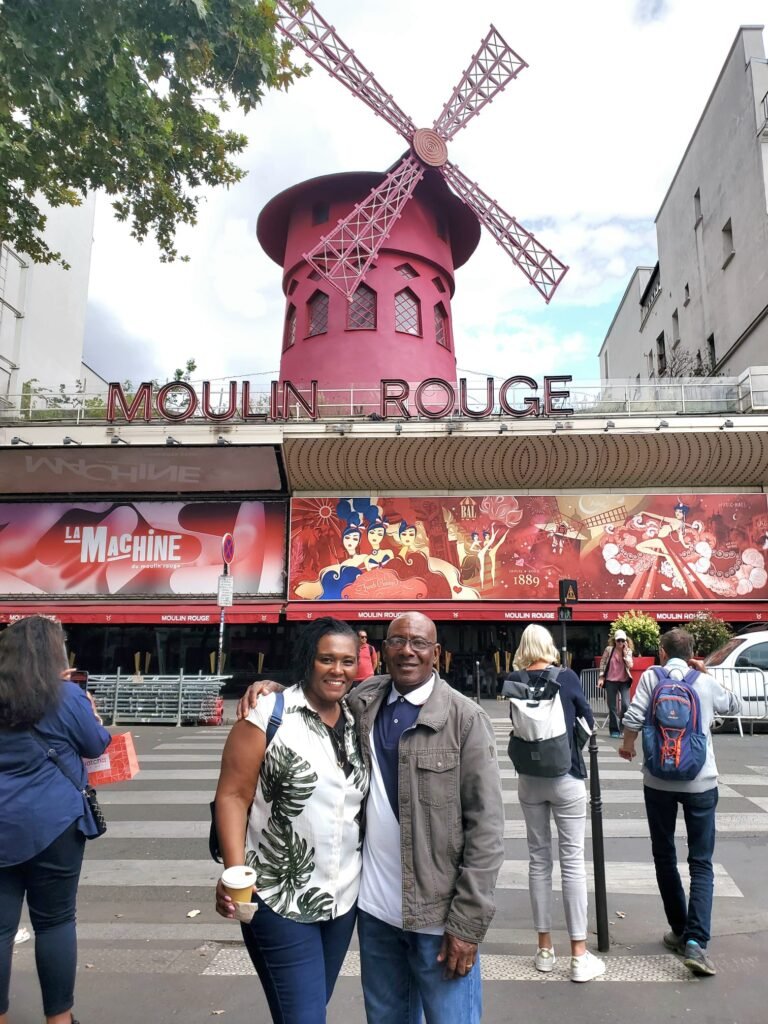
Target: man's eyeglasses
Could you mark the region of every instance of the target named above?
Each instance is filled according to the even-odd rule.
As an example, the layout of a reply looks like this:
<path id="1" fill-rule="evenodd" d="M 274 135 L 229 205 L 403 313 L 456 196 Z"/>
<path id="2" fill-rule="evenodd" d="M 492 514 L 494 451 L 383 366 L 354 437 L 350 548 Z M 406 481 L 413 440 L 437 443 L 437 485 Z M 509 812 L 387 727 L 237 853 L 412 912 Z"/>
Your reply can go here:
<path id="1" fill-rule="evenodd" d="M 398 636 L 390 638 L 387 638 L 385 642 L 392 650 L 403 650 L 408 644 L 414 652 L 425 652 L 434 647 L 437 642 L 429 642 L 422 638 L 408 638 Z"/>

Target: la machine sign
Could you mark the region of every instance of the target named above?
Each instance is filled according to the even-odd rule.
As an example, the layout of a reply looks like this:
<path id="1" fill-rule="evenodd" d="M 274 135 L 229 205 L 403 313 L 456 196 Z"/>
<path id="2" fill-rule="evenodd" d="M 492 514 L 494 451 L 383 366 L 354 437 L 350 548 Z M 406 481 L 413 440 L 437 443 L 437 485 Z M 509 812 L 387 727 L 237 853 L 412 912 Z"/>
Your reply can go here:
<path id="1" fill-rule="evenodd" d="M 173 381 L 159 388 L 150 382 L 144 382 L 131 394 L 126 394 L 120 383 L 109 383 L 106 420 L 149 421 L 155 416 L 167 421 L 178 422 L 195 417 L 215 422 L 281 420 L 291 417 L 300 409 L 312 420 L 322 419 L 324 414 L 337 419 L 341 413 L 337 397 L 330 402 L 318 389 L 318 381 L 312 380 L 308 386 L 296 386 L 290 381 L 271 381 L 269 394 L 253 405 L 250 382 L 230 381 L 226 396 L 212 401 L 212 382 L 204 380 L 199 389 L 186 381 Z M 465 377 L 454 382 L 432 376 L 415 386 L 400 378 L 380 380 L 378 398 L 364 407 L 368 415 L 376 419 L 421 417 L 436 420 L 456 414 L 475 419 L 483 419 L 499 413 L 515 418 L 570 414 L 574 411 L 564 404 L 571 396 L 563 387 L 572 381 L 572 375 L 544 376 L 541 391 L 536 380 L 523 374 L 505 379 L 498 388 L 494 378 L 487 377 L 484 399 L 478 405 L 475 393 L 470 406 L 468 385 Z"/>

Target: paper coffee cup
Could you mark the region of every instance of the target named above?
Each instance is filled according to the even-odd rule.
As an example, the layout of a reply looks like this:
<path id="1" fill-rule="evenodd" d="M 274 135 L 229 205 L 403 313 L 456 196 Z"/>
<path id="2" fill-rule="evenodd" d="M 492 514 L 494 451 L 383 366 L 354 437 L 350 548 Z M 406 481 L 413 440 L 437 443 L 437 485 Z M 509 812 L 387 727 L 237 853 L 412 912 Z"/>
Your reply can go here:
<path id="1" fill-rule="evenodd" d="M 221 876 L 221 880 L 226 892 L 235 903 L 251 903 L 253 888 L 256 881 L 256 873 L 253 868 L 246 866 L 233 866 L 224 870 Z"/>

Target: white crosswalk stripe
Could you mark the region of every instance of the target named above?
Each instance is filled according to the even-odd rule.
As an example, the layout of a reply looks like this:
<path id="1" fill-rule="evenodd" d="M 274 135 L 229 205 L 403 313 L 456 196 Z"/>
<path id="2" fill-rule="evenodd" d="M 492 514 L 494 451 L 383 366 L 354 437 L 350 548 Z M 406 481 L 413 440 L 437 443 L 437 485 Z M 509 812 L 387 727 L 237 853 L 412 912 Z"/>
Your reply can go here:
<path id="1" fill-rule="evenodd" d="M 132 890 L 149 905 L 174 890 L 185 906 L 205 907 L 222 868 L 209 859 L 206 842 L 210 824 L 208 805 L 214 794 L 227 727 L 163 733 L 162 740 L 140 757 L 140 771 L 132 782 L 99 789 L 109 822 L 108 833 L 97 843 L 89 843 L 81 880 L 81 890 L 103 900 L 118 880 L 121 888 Z M 639 764 L 621 761 L 614 741 L 608 741 L 604 733 L 598 737 L 598 765 L 602 787 L 602 828 L 606 843 L 606 875 L 609 897 L 659 897 L 649 847 L 638 847 L 632 860 L 623 859 L 611 841 L 648 840 Z M 746 765 L 740 772 L 721 777 L 717 826 L 719 836 L 765 836 L 768 832 L 768 795 L 748 795 L 755 786 L 768 787 L 767 771 Z M 498 894 L 528 891 L 528 871 L 525 825 L 517 796 L 518 778 L 506 754 L 508 720 L 499 718 L 495 724 L 506 817 L 504 833 L 506 856 L 498 881 Z M 81 941 L 99 943 L 147 937 L 171 945 L 194 936 L 200 942 L 236 942 L 239 934 L 228 922 L 196 920 L 172 924 L 148 920 L 130 920 L 108 925 L 93 921 L 80 926 Z M 648 981 L 681 981 L 688 975 L 671 957 L 626 957 L 627 969 L 612 956 L 609 980 L 636 980 L 639 960 Z M 485 955 L 483 971 L 488 980 L 534 979 L 529 956 L 496 955 Z M 210 959 L 200 958 L 199 973 L 232 975 L 248 973 L 249 963 L 241 948 L 225 946 Z M 743 905 L 743 893 L 722 862 L 715 864 L 715 895 L 722 907 Z M 351 951 L 343 973 L 353 976 L 358 969 L 357 954 Z M 559 866 L 554 864 L 553 886 L 560 890 Z M 588 858 L 587 875 L 591 892 L 594 867 Z M 105 953 L 105 970 L 111 970 L 109 956 Z M 588 812 L 587 838 L 593 833 Z M 489 944 L 504 942 L 490 934 Z M 687 883 L 685 863 L 680 870 Z"/>

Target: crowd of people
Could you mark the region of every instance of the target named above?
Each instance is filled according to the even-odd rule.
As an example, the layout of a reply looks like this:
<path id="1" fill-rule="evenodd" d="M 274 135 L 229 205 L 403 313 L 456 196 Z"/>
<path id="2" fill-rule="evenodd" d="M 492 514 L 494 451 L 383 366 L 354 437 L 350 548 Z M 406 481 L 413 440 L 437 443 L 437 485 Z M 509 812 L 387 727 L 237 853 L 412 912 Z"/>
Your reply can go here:
<path id="1" fill-rule="evenodd" d="M 453 689 L 439 674 L 440 646 L 432 619 L 410 611 L 392 620 L 384 644 L 387 674 L 375 675 L 378 658 L 365 633 L 331 617 L 308 623 L 297 646 L 294 685 L 253 684 L 243 698 L 224 749 L 215 802 L 215 826 L 224 866 L 251 872 L 245 900 L 220 879 L 215 898 L 218 914 L 238 921 L 275 1024 L 321 1024 L 356 926 L 365 1010 L 369 1024 L 473 1024 L 483 1017 L 479 949 L 496 911 L 495 886 L 504 858 L 504 810 L 494 729 L 482 707 Z M 0 1024 L 6 1024 L 13 943 L 25 895 L 36 940 L 36 961 L 47 1024 L 77 1024 L 72 1013 L 76 962 L 75 905 L 85 840 L 98 835 L 82 758 L 101 755 L 110 739 L 86 693 L 69 681 L 63 632 L 58 624 L 36 615 L 11 625 L 0 637 Z M 504 684 L 512 721 L 510 755 L 519 775 L 518 796 L 526 827 L 536 970 L 546 974 L 554 969 L 552 820 L 556 830 L 571 980 L 582 984 L 604 975 L 607 964 L 587 949 L 587 881 L 584 850 L 587 802 L 582 746 L 595 721 L 576 674 L 562 667 L 551 634 L 538 624 L 526 627 Z M 717 775 L 709 728 L 714 714 L 736 714 L 739 700 L 702 670 L 691 674 L 692 642 L 684 629 L 662 635 L 658 668 L 646 670 L 628 707 L 618 707 L 631 658 L 618 631 L 600 667 L 603 684 L 618 687 L 613 733 L 622 730 L 619 755 L 631 761 L 662 678 L 693 686 L 705 736 L 697 770 L 682 782 L 658 778 L 645 760 L 643 789 L 659 890 L 670 930 L 661 940 L 696 976 L 716 973 L 709 952 Z M 682 805 L 689 847 L 690 892 L 687 898 L 678 871 L 674 837 L 677 807 Z M 532 741 L 520 721 L 533 709 L 547 709 L 547 730 Z"/>

